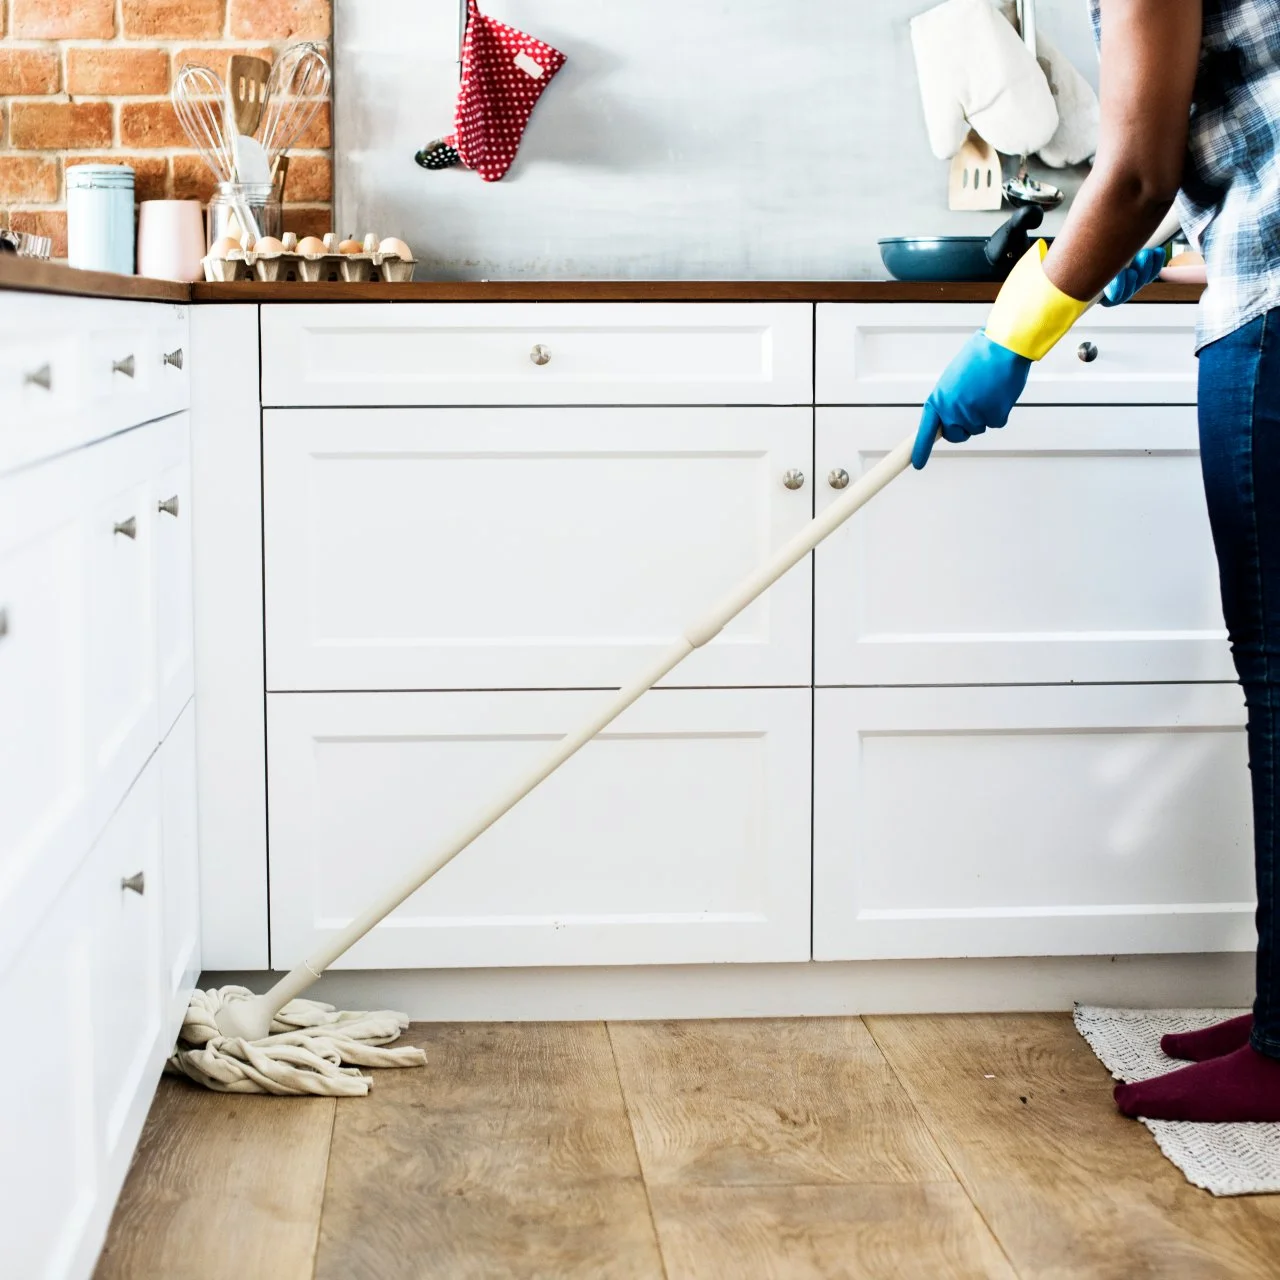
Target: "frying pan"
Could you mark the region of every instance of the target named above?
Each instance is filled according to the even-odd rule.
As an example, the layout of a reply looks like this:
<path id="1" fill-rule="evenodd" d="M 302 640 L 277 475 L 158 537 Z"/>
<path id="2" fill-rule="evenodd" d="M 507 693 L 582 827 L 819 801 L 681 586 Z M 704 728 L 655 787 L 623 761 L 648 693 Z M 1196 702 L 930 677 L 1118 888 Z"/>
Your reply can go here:
<path id="1" fill-rule="evenodd" d="M 1038 206 L 1017 208 L 1010 218 L 990 236 L 894 237 L 880 239 L 878 243 L 884 266 L 894 278 L 905 281 L 1003 281 L 1032 242 L 1028 233 L 1041 225 L 1044 213 Z"/>

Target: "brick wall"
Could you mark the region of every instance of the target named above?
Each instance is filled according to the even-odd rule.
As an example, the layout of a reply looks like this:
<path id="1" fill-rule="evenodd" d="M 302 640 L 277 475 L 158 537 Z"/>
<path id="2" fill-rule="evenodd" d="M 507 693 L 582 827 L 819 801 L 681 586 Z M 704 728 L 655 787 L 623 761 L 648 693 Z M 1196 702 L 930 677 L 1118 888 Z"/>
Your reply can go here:
<path id="1" fill-rule="evenodd" d="M 79 162 L 122 162 L 134 167 L 137 198 L 209 198 L 214 179 L 181 130 L 167 96 L 172 76 L 186 61 L 207 64 L 225 78 L 229 55 L 240 51 L 265 57 L 298 39 L 327 39 L 331 29 L 331 0 L 0 0 L 0 225 L 53 236 L 55 257 L 66 253 L 65 169 Z M 330 115 L 326 104 L 292 154 L 287 180 L 285 226 L 301 235 L 329 231 L 332 199 Z"/>

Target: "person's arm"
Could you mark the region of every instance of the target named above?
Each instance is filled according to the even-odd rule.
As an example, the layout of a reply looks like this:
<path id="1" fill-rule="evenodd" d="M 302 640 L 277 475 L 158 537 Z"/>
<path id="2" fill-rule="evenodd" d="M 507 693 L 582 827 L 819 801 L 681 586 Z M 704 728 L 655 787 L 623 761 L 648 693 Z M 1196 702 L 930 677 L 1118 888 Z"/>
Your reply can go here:
<path id="1" fill-rule="evenodd" d="M 1101 0 L 1101 128 L 1094 168 L 1077 195 L 1064 226 L 1048 252 L 1041 240 L 1017 263 L 1001 290 L 984 326 L 949 364 L 924 406 L 912 459 L 917 470 L 926 464 L 938 435 L 956 444 L 1006 422 L 1026 383 L 1031 364 L 1044 356 L 1135 255 L 1161 221 L 1180 185 L 1201 40 L 1202 0 Z M 1107 303 L 1118 302 L 1157 273 L 1160 254 L 1153 249 L 1108 290 Z"/>
<path id="2" fill-rule="evenodd" d="M 1081 301 L 1094 298 L 1144 244 L 1168 210 L 1181 183 L 1191 103 L 1201 46 L 1202 0 L 1101 0 L 1100 127 L 1098 148 L 1093 169 L 1075 197 L 1067 218 L 1042 265 L 1046 276 L 1062 292 Z"/>

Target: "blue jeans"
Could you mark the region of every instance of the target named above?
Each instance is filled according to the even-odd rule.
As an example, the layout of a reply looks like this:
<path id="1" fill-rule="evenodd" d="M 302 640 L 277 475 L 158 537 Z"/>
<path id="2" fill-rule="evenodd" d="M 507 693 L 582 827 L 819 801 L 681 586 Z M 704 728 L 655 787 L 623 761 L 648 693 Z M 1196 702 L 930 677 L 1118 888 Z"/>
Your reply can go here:
<path id="1" fill-rule="evenodd" d="M 1277 716 L 1280 709 L 1280 310 L 1274 310 L 1202 349 L 1199 364 L 1199 425 L 1204 484 L 1219 569 L 1223 607 L 1234 659 L 1248 710 L 1248 741 L 1254 825 L 1258 939 L 1253 1045 L 1260 1052 L 1280 1059 L 1280 918 L 1277 913 L 1277 877 L 1280 852 L 1277 847 Z"/>

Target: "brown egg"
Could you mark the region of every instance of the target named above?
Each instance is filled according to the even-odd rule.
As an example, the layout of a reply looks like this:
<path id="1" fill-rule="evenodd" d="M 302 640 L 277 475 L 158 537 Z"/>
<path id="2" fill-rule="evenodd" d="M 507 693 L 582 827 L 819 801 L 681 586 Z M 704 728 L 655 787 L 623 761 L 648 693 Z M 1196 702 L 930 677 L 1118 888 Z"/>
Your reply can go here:
<path id="1" fill-rule="evenodd" d="M 393 255 L 403 259 L 412 259 L 412 254 L 408 246 L 403 240 L 393 237 L 389 237 L 382 240 L 379 246 L 379 251 L 385 255 Z"/>
<path id="2" fill-rule="evenodd" d="M 255 247 L 256 254 L 273 256 L 284 252 L 284 246 L 281 240 L 272 236 L 264 236 L 256 242 Z"/>
<path id="3" fill-rule="evenodd" d="M 226 259 L 233 253 L 241 252 L 241 246 L 239 241 L 229 236 L 225 236 L 214 242 L 209 251 L 209 256 L 218 259 Z"/>
<path id="4" fill-rule="evenodd" d="M 316 255 L 325 253 L 324 242 L 320 238 L 313 236 L 308 236 L 300 240 L 297 247 L 297 252 L 303 255 Z"/>
<path id="5" fill-rule="evenodd" d="M 358 241 L 351 239 L 345 239 L 338 246 L 338 252 L 345 254 L 356 254 L 362 252 L 363 245 Z"/>

